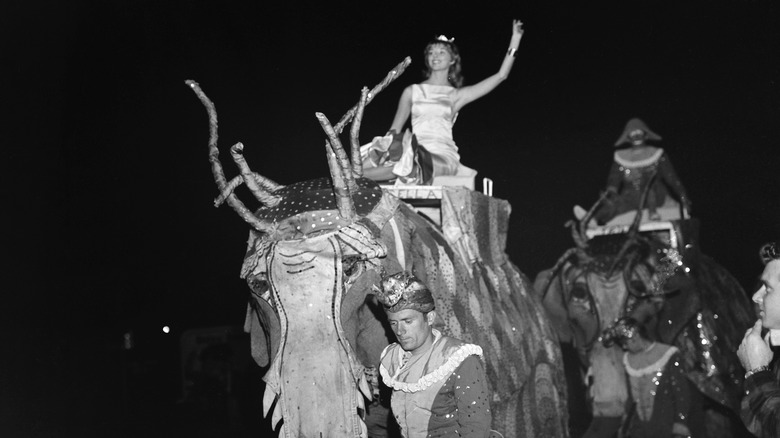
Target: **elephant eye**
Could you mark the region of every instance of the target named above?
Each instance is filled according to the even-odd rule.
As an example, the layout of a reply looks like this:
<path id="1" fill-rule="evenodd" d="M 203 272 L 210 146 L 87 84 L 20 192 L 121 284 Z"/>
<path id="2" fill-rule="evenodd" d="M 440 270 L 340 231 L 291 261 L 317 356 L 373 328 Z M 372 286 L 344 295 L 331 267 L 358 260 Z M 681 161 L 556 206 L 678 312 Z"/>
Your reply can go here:
<path id="1" fill-rule="evenodd" d="M 268 300 L 270 296 L 269 285 L 267 278 L 263 273 L 258 275 L 252 275 L 247 278 L 247 283 L 251 290 L 253 294 L 263 299 Z"/>
<path id="2" fill-rule="evenodd" d="M 637 279 L 634 279 L 630 281 L 629 286 L 631 290 L 637 293 L 642 295 L 646 293 L 647 289 L 646 285 L 642 281 Z"/>
<path id="3" fill-rule="evenodd" d="M 352 256 L 348 256 L 343 258 L 342 263 L 343 275 L 347 278 L 347 282 L 348 281 L 352 280 L 362 272 L 363 262 L 359 257 Z"/>
<path id="4" fill-rule="evenodd" d="M 589 292 L 587 286 L 581 283 L 575 283 L 571 290 L 571 296 L 573 300 L 578 300 L 583 301 L 589 299 Z"/>
<path id="5" fill-rule="evenodd" d="M 653 284 L 653 271 L 647 264 L 639 263 L 630 270 L 630 278 L 627 284 L 630 293 L 636 296 L 645 296 L 652 288 Z"/>

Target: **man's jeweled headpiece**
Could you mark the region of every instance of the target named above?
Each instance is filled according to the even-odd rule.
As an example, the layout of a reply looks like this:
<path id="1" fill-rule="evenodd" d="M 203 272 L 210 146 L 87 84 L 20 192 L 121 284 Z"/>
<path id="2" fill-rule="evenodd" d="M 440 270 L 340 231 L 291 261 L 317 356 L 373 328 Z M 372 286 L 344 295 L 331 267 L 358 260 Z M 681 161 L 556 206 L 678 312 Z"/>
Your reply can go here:
<path id="1" fill-rule="evenodd" d="M 373 291 L 388 312 L 396 312 L 407 309 L 411 309 L 426 313 L 434 310 L 435 304 L 430 290 L 415 276 L 407 272 L 401 272 L 384 277 L 381 282 L 381 287 L 374 286 Z"/>
<path id="2" fill-rule="evenodd" d="M 453 36 L 453 38 L 448 38 L 444 35 L 440 35 L 434 39 L 437 41 L 453 44 L 455 40 Z"/>

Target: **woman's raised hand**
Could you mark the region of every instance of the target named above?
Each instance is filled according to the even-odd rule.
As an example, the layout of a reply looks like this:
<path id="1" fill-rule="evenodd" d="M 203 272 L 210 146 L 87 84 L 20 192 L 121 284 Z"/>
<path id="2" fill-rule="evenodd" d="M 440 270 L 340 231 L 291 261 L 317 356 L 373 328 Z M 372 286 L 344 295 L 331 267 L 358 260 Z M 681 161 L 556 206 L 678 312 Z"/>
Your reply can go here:
<path id="1" fill-rule="evenodd" d="M 512 28 L 513 36 L 517 35 L 521 37 L 522 37 L 524 31 L 522 27 L 523 22 L 522 24 L 521 20 L 515 19 L 512 24 Z"/>

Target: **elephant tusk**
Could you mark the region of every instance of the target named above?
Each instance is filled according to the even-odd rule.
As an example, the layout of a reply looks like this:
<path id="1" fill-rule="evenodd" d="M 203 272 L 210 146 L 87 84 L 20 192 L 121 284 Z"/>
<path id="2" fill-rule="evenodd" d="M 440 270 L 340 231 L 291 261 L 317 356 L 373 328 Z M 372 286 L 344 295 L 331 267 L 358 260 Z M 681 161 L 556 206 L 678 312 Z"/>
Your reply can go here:
<path id="1" fill-rule="evenodd" d="M 283 417 L 282 412 L 282 408 L 281 403 L 278 403 L 274 410 L 271 422 L 272 428 L 275 429 L 282 418 Z M 285 435 L 280 433 L 280 437 Z"/>
<path id="2" fill-rule="evenodd" d="M 263 417 L 267 417 L 270 409 L 276 399 L 276 395 L 274 391 L 270 388 L 266 386 L 263 397 Z"/>
<path id="3" fill-rule="evenodd" d="M 372 392 L 370 386 L 367 381 L 367 380 L 364 374 L 359 380 L 358 384 L 360 391 L 368 400 L 372 400 Z"/>
<path id="4" fill-rule="evenodd" d="M 356 395 L 357 407 L 361 410 L 365 411 L 365 404 L 363 394 L 361 394 L 361 392 L 356 390 Z"/>

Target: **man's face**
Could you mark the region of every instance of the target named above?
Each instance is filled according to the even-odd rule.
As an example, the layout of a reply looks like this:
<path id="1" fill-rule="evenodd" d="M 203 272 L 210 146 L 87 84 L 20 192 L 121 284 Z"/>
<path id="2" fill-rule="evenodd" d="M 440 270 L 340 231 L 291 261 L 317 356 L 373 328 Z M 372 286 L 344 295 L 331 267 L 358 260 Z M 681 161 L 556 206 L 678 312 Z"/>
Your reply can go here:
<path id="1" fill-rule="evenodd" d="M 423 350 L 433 342 L 433 335 L 431 325 L 434 313 L 430 312 L 426 314 L 413 309 L 406 309 L 396 312 L 387 312 L 388 319 L 391 327 L 396 336 L 399 343 L 404 350 L 414 353 Z"/>
<path id="2" fill-rule="evenodd" d="M 638 146 L 643 144 L 646 137 L 646 135 L 644 131 L 640 129 L 634 129 L 627 135 L 632 145 Z"/>
<path id="3" fill-rule="evenodd" d="M 634 330 L 621 337 L 617 340 L 617 345 L 621 347 L 624 351 L 633 352 L 638 352 L 642 350 L 643 346 L 638 335 L 635 330 Z"/>
<path id="4" fill-rule="evenodd" d="M 761 277 L 761 286 L 757 292 L 753 295 L 752 299 L 759 307 L 763 327 L 770 329 L 780 329 L 780 260 L 773 260 L 766 264 L 766 265 Z"/>

